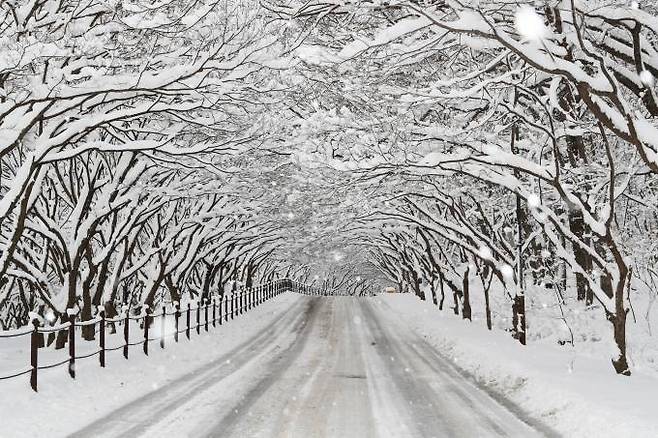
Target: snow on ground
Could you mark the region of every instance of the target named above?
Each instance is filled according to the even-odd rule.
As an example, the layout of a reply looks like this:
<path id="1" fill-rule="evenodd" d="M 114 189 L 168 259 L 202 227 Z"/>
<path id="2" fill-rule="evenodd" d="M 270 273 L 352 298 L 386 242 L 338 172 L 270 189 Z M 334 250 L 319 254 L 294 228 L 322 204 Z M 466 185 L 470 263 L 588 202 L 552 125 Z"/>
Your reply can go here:
<path id="1" fill-rule="evenodd" d="M 389 307 L 462 370 L 497 395 L 505 397 L 533 417 L 543 422 L 565 436 L 576 437 L 617 437 L 621 436 L 644 437 L 658 437 L 658 419 L 655 402 L 658 391 L 658 376 L 635 370 L 631 377 L 616 376 L 606 354 L 597 357 L 582 354 L 569 347 L 552 346 L 544 343 L 521 346 L 505 332 L 497 330 L 489 332 L 482 321 L 469 323 L 445 310 L 441 312 L 430 302 L 422 302 L 411 294 L 389 294 L 376 297 L 381 305 Z"/>
<path id="2" fill-rule="evenodd" d="M 99 367 L 97 356 L 76 362 L 77 379 L 69 378 L 66 365 L 52 369 L 39 371 L 39 393 L 34 393 L 29 386 L 29 375 L 6 381 L 0 381 L 0 423 L 2 427 L 0 434 L 3 438 L 48 436 L 52 438 L 66 435 L 74 431 L 149 392 L 153 391 L 227 353 L 259 331 L 265 329 L 280 318 L 302 296 L 287 293 L 277 297 L 223 325 L 197 336 L 193 331 L 190 342 L 182 335 L 178 344 L 174 344 L 172 339 L 167 339 L 166 349 L 161 350 L 158 341 L 150 342 L 149 357 L 144 356 L 140 346 L 131 347 L 129 361 L 123 359 L 121 350 L 107 353 L 105 370 Z M 26 357 L 29 362 L 29 347 L 27 344 L 19 357 L 11 358 L 6 350 L 0 350 L 4 366 L 14 369 L 23 365 Z"/>

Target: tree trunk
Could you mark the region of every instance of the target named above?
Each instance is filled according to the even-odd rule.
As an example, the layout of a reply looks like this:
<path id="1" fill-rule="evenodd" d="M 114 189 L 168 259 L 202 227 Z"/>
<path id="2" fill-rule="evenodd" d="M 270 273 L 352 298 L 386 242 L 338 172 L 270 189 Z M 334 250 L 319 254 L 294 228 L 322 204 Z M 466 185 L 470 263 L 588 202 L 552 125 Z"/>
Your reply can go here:
<path id="1" fill-rule="evenodd" d="M 471 321 L 472 319 L 471 313 L 470 298 L 470 289 L 469 280 L 470 266 L 467 267 L 463 275 L 462 288 L 463 295 L 462 306 L 462 318 Z"/>
<path id="2" fill-rule="evenodd" d="M 624 301 L 624 296 L 627 283 L 630 279 L 629 271 L 620 254 L 616 254 L 617 264 L 619 268 L 619 279 L 614 292 L 615 306 L 615 313 L 607 311 L 606 316 L 613 326 L 613 335 L 615 343 L 618 349 L 618 355 L 611 360 L 616 373 L 630 377 L 631 373 L 627 360 L 626 347 L 626 335 L 625 331 L 628 309 L 625 308 Z M 608 290 L 604 291 L 608 294 Z M 609 231 L 608 238 L 610 238 Z"/>
<path id="3" fill-rule="evenodd" d="M 439 274 L 439 280 L 440 284 L 441 298 L 439 302 L 439 310 L 443 310 L 443 307 L 445 298 L 444 281 L 443 275 L 440 271 Z"/>
<path id="4" fill-rule="evenodd" d="M 579 238 L 584 244 L 589 245 L 589 238 L 585 237 L 586 231 L 586 226 L 584 222 L 582 211 L 569 211 L 569 227 L 571 232 Z M 582 301 L 587 301 L 588 297 L 593 295 L 589 287 L 586 277 L 580 273 L 576 273 L 576 292 L 577 300 Z M 589 274 L 592 268 L 592 261 L 590 255 L 583 249 L 578 246 L 573 246 L 573 251 L 576 262 Z"/>
<path id="5" fill-rule="evenodd" d="M 608 313 L 607 318 L 613 325 L 613 334 L 615 343 L 619 351 L 617 357 L 612 359 L 612 363 L 615 370 L 618 374 L 629 376 L 631 375 L 627 360 L 626 351 L 625 329 L 627 312 L 623 309 L 614 313 Z"/>
<path id="6" fill-rule="evenodd" d="M 435 282 L 433 277 L 430 281 L 430 288 L 432 296 L 432 300 L 434 305 L 438 305 L 438 299 L 435 287 Z"/>
<path id="7" fill-rule="evenodd" d="M 484 289 L 485 307 L 486 322 L 488 330 L 492 330 L 492 324 L 491 313 L 490 304 L 489 293 L 489 289 L 488 287 Z"/>
<path id="8" fill-rule="evenodd" d="M 515 328 L 517 338 L 522 345 L 526 345 L 526 327 L 525 304 L 525 297 L 523 293 L 515 295 L 515 302 L 517 321 Z"/>

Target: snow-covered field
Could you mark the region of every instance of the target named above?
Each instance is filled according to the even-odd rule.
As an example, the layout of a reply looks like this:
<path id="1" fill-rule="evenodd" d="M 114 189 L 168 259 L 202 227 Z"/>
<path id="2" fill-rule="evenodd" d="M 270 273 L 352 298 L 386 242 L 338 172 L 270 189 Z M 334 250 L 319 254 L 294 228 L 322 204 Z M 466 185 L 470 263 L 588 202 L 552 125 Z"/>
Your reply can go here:
<path id="1" fill-rule="evenodd" d="M 658 391 L 658 377 L 652 369 L 635 369 L 632 377 L 622 377 L 615 374 L 603 349 L 597 356 L 592 349 L 588 354 L 579 353 L 570 347 L 552 346 L 545 342 L 522 346 L 507 333 L 499 330 L 488 331 L 481 320 L 470 323 L 446 311 L 440 312 L 429 302 L 423 302 L 410 294 L 379 295 L 376 300 L 383 306 L 389 307 L 462 370 L 495 393 L 512 401 L 529 414 L 567 437 L 658 437 L 658 416 L 655 411 Z"/>
<path id="2" fill-rule="evenodd" d="M 6 381 L 0 381 L 0 434 L 3 438 L 24 437 L 53 437 L 66 436 L 96 419 L 145 394 L 156 390 L 212 361 L 222 357 L 260 331 L 269 329 L 301 297 L 293 294 L 283 294 L 207 333 L 202 331 L 200 337 L 193 332 L 191 342 L 182 335 L 179 344 L 173 344 L 173 339 L 169 339 L 165 349 L 161 350 L 157 342 L 152 342 L 148 357 L 144 356 L 140 346 L 131 347 L 129 361 L 124 359 L 120 350 L 108 353 L 106 369 L 99 368 L 97 357 L 81 360 L 76 363 L 77 379 L 71 379 L 65 366 L 39 372 L 39 393 L 34 393 L 29 386 L 29 375 Z M 6 350 L 2 352 L 4 366 L 15 368 L 29 357 L 29 344 L 19 357 L 9 355 Z"/>

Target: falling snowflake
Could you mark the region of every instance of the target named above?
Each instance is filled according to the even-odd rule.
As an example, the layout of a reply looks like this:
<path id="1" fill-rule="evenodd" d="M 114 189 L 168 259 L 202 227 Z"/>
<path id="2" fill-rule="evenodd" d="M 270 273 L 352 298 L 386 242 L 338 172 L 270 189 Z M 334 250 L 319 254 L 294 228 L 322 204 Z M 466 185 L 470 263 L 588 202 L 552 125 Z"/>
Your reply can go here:
<path id="1" fill-rule="evenodd" d="M 515 26 L 517 31 L 522 38 L 527 41 L 539 41 L 546 37 L 547 33 L 547 29 L 542 18 L 537 13 L 533 8 L 527 5 L 525 5 L 518 8 L 515 15 Z"/>
<path id="2" fill-rule="evenodd" d="M 45 314 L 44 316 L 47 321 L 51 323 L 54 323 L 56 319 L 56 315 L 54 313 L 51 309 L 48 309 Z"/>
<path id="3" fill-rule="evenodd" d="M 655 79 L 653 75 L 650 71 L 644 70 L 640 73 L 639 77 L 642 83 L 645 87 L 651 87 L 654 85 Z"/>
<path id="4" fill-rule="evenodd" d="M 479 250 L 478 252 L 478 256 L 481 258 L 485 260 L 489 260 L 492 258 L 492 254 L 491 250 L 487 247 L 486 246 L 482 246 Z"/>
<path id="5" fill-rule="evenodd" d="M 534 194 L 531 194 L 527 199 L 528 206 L 531 208 L 537 208 L 541 205 L 541 201 L 538 195 Z"/>
<path id="6" fill-rule="evenodd" d="M 513 278 L 513 273 L 514 273 L 513 269 L 510 265 L 504 264 L 500 269 L 501 273 L 506 279 L 510 279 Z"/>

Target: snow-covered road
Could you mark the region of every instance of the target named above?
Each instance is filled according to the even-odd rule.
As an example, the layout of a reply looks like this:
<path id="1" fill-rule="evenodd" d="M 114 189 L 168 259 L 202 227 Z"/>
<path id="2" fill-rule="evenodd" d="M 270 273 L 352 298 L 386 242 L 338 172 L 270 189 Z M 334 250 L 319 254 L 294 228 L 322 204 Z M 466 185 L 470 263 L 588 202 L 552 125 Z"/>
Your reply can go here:
<path id="1" fill-rule="evenodd" d="M 540 434 L 456 371 L 448 361 L 396 316 L 394 310 L 380 300 L 343 297 L 300 297 L 274 324 L 256 333 L 232 351 L 163 387 L 99 419 L 73 435 L 77 437 L 98 436 L 255 437 L 460 437 L 507 436 L 528 437 Z"/>

